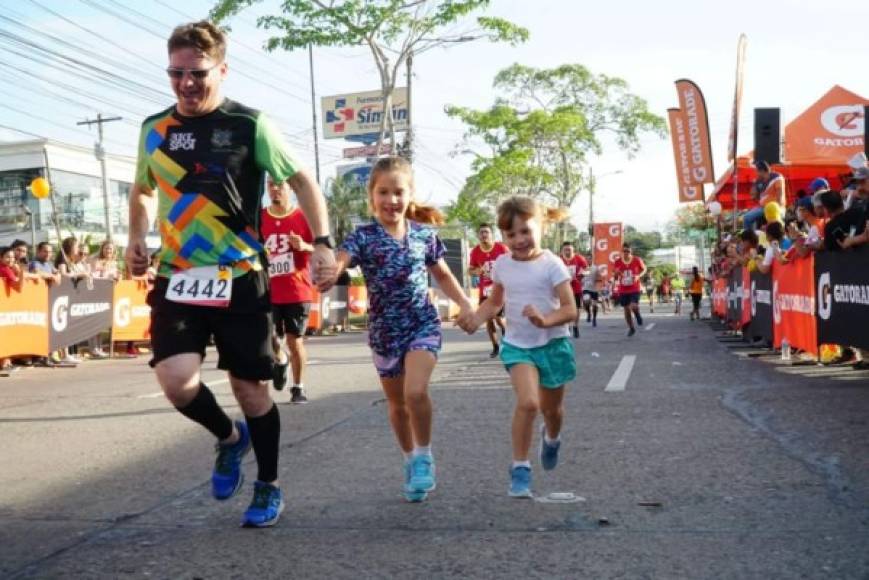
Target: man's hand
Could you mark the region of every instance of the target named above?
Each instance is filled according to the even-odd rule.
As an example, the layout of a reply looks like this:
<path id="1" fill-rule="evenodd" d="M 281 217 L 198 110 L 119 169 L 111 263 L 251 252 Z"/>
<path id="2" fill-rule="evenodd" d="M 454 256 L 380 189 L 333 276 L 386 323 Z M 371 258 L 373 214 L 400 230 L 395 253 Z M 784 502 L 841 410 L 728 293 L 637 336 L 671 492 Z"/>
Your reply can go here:
<path id="1" fill-rule="evenodd" d="M 324 292 L 329 290 L 337 280 L 338 272 L 334 251 L 324 245 L 320 244 L 314 246 L 310 264 L 313 282 L 317 285 L 319 291 Z"/>
<path id="2" fill-rule="evenodd" d="M 294 233 L 289 233 L 288 238 L 289 244 L 292 250 L 296 251 L 300 251 L 302 247 L 303 240 L 300 236 Z"/>
<path id="3" fill-rule="evenodd" d="M 537 308 L 533 305 L 526 305 L 522 311 L 522 315 L 528 318 L 531 323 L 535 326 L 539 328 L 546 328 L 545 320 L 543 316 Z"/>
<path id="4" fill-rule="evenodd" d="M 129 239 L 125 254 L 125 259 L 128 269 L 133 276 L 140 276 L 146 273 L 149 263 L 149 258 L 146 243 L 144 239 Z"/>

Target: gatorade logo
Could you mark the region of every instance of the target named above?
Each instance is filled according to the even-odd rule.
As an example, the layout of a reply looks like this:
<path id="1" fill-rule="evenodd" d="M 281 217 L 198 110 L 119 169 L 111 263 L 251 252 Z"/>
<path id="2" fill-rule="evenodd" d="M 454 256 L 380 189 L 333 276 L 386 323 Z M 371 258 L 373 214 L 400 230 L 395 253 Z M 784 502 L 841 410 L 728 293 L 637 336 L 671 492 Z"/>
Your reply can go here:
<path id="1" fill-rule="evenodd" d="M 829 320 L 831 316 L 832 306 L 833 302 L 832 297 L 832 292 L 829 272 L 825 272 L 820 275 L 818 282 L 817 294 L 819 299 L 818 310 L 818 316 L 824 320 Z"/>
<path id="2" fill-rule="evenodd" d="M 125 327 L 129 325 L 131 321 L 131 303 L 129 298 L 121 298 L 114 307 L 114 321 L 116 326 L 121 327 Z"/>
<path id="3" fill-rule="evenodd" d="M 778 289 L 778 283 L 776 280 L 773 285 L 773 315 L 775 324 L 781 324 L 781 304 Z"/>
<path id="4" fill-rule="evenodd" d="M 751 306 L 751 316 L 755 317 L 757 313 L 757 306 L 756 285 L 756 281 L 752 279 L 751 284 L 750 292 Z"/>
<path id="5" fill-rule="evenodd" d="M 66 328 L 68 324 L 69 302 L 69 296 L 60 296 L 55 301 L 52 307 L 52 312 L 51 319 L 53 329 L 57 332 L 63 332 Z"/>
<path id="6" fill-rule="evenodd" d="M 614 263 L 620 256 L 620 252 L 616 251 L 614 251 L 610 253 L 609 257 L 609 261 L 610 263 Z"/>
<path id="7" fill-rule="evenodd" d="M 608 250 L 608 240 L 605 238 L 596 241 L 596 249 L 601 252 L 604 252 Z"/>
<path id="8" fill-rule="evenodd" d="M 617 224 L 613 224 L 615 225 L 611 225 L 609 229 L 609 233 L 610 237 L 619 237 L 621 234 L 621 226 Z"/>
<path id="9" fill-rule="evenodd" d="M 854 105 L 842 105 L 830 107 L 822 113 L 820 118 L 822 126 L 828 131 L 833 134 L 842 137 L 858 137 L 863 136 L 865 123 L 863 105 L 856 104 Z"/>

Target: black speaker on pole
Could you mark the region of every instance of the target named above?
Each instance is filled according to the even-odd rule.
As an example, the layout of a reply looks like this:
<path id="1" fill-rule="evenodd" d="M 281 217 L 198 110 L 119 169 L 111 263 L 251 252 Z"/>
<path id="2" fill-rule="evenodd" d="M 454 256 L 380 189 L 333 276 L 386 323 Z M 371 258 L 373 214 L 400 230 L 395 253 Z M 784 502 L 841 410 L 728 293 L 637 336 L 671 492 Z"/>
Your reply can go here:
<path id="1" fill-rule="evenodd" d="M 772 165 L 780 163 L 781 132 L 779 108 L 755 108 L 754 113 L 754 159 L 765 161 Z"/>

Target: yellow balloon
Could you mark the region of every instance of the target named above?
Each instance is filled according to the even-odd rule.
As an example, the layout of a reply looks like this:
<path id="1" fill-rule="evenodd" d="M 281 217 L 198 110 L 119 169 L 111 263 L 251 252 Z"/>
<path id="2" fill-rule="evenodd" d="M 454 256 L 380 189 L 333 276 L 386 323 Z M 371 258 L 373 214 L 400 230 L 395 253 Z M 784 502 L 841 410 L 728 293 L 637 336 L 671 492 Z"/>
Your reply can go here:
<path id="1" fill-rule="evenodd" d="M 50 192 L 50 187 L 49 183 L 44 177 L 38 177 L 33 179 L 30 185 L 30 188 L 34 196 L 39 199 L 42 199 L 48 196 Z"/>
<path id="2" fill-rule="evenodd" d="M 767 222 L 770 223 L 778 221 L 782 221 L 782 207 L 776 202 L 769 202 L 764 207 L 764 216 Z"/>

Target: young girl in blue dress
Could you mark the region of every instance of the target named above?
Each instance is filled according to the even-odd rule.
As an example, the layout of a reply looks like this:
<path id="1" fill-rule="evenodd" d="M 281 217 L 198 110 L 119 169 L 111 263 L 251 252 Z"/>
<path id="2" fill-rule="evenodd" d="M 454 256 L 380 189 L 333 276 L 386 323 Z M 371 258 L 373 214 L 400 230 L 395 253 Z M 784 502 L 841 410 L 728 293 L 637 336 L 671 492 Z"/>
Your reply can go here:
<path id="1" fill-rule="evenodd" d="M 372 223 L 358 227 L 339 247 L 334 271 L 320 274 L 333 282 L 346 267 L 361 266 L 369 295 L 369 344 L 388 404 L 390 422 L 404 457 L 404 493 L 407 501 L 423 501 L 435 487 L 435 462 L 431 451 L 432 407 L 428 387 L 442 341 L 440 320 L 435 305 L 429 300 L 428 277 L 429 272 L 449 298 L 458 304 L 463 315 L 471 311 L 471 304 L 444 261 L 445 248 L 434 230 L 422 224 L 441 225 L 444 218 L 437 209 L 414 202 L 414 181 L 411 166 L 403 158 L 389 157 L 378 160 L 373 168 L 368 185 L 368 202 L 374 218 Z"/>

